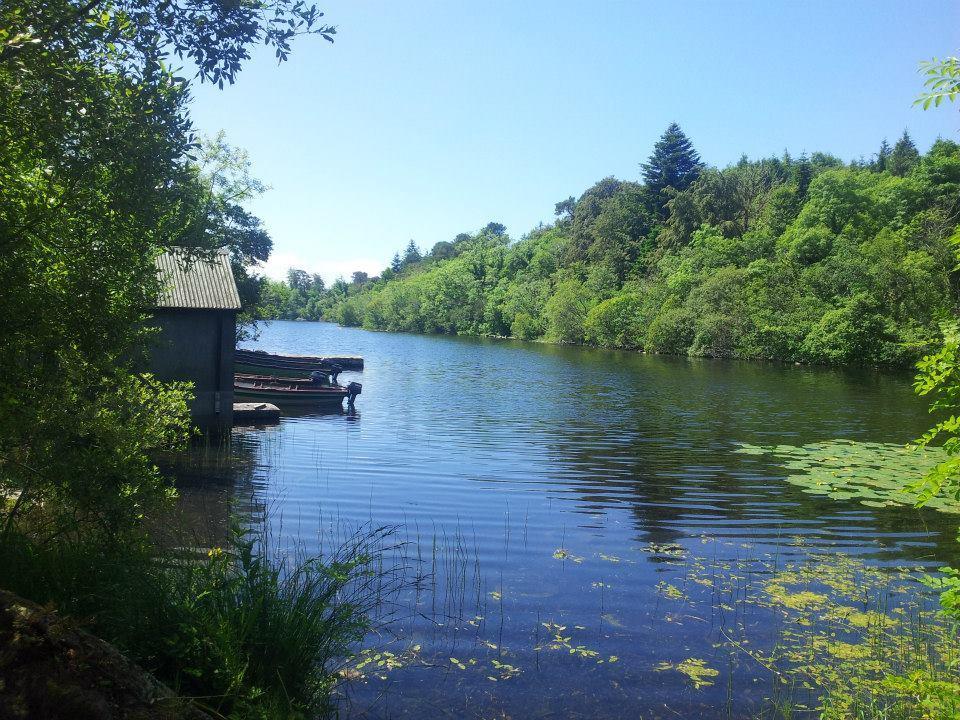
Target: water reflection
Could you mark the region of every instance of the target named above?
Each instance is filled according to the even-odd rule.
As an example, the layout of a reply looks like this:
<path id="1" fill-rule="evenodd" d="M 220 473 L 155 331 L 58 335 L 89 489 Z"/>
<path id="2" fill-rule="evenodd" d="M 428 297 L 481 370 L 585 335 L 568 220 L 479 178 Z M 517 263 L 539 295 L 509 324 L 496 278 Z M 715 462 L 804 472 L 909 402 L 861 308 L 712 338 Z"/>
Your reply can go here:
<path id="1" fill-rule="evenodd" d="M 770 458 L 732 453 L 737 443 L 803 443 L 840 437 L 902 443 L 921 431 L 928 419 L 905 379 L 868 371 L 846 372 L 801 367 L 652 357 L 631 353 L 494 341 L 371 333 L 315 323 L 272 323 L 264 329 L 260 348 L 295 353 L 340 353 L 365 355 L 364 389 L 354 412 L 286 409 L 279 426 L 234 434 L 238 465 L 227 478 L 215 467 L 195 473 L 201 479 L 194 497 L 220 493 L 253 500 L 246 510 L 258 518 L 268 511 L 282 540 L 316 550 L 329 529 L 348 523 L 397 524 L 410 554 L 393 560 L 415 570 L 402 621 L 390 626 L 397 657 L 419 644 L 416 663 L 350 686 L 352 715 L 417 717 L 425 713 L 455 716 L 661 717 L 706 716 L 737 699 L 735 717 L 762 695 L 755 669 L 721 667 L 717 684 L 694 691 L 676 674 L 656 670 L 669 648 L 715 662 L 715 617 L 699 609 L 671 609 L 670 587 L 693 600 L 712 591 L 685 580 L 692 560 L 728 567 L 727 574 L 763 574 L 771 558 L 804 558 L 813 552 L 842 550 L 874 564 L 935 566 L 951 557 L 956 547 L 946 518 L 910 509 L 876 508 L 809 495 L 783 481 L 785 471 Z M 552 628 L 562 625 L 571 645 L 599 655 L 549 649 Z"/>

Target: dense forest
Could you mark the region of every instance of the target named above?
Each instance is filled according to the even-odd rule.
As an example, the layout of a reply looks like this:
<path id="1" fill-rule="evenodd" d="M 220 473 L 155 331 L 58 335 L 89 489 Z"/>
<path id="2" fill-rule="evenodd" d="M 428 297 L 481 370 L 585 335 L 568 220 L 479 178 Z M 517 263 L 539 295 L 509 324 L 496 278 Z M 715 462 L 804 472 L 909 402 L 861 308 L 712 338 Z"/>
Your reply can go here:
<path id="1" fill-rule="evenodd" d="M 660 138 L 642 169 L 642 182 L 604 178 L 576 198 L 558 202 L 554 224 L 537 228 L 515 243 L 498 222 L 437 244 L 423 256 L 412 241 L 376 279 L 356 272 L 350 282 L 339 280 L 327 289 L 320 277 L 291 269 L 287 283 L 267 282 L 262 292 L 263 317 L 321 319 L 379 330 L 502 336 L 636 349 L 659 353 L 831 363 L 910 364 L 941 340 L 940 323 L 957 312 L 956 242 L 960 205 L 960 144 L 940 139 L 922 157 L 906 132 L 892 148 L 885 140 L 872 160 L 848 163 L 824 153 L 741 161 L 723 169 L 705 166 L 690 141 L 675 123 Z"/>

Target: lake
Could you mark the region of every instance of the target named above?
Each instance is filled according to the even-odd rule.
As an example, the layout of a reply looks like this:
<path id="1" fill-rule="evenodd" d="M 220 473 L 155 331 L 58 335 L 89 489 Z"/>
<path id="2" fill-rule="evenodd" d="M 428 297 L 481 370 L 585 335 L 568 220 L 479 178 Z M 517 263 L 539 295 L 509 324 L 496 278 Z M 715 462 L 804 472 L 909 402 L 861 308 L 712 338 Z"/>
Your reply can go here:
<path id="1" fill-rule="evenodd" d="M 330 535 L 363 524 L 396 526 L 396 537 L 408 544 L 390 560 L 412 566 L 411 581 L 391 602 L 392 622 L 367 642 L 380 656 L 361 667 L 363 675 L 344 684 L 342 710 L 349 717 L 622 718 L 749 717 L 771 692 L 771 677 L 748 651 L 774 643 L 782 617 L 774 599 L 752 603 L 782 568 L 846 558 L 837 573 L 853 581 L 859 572 L 920 571 L 955 559 L 954 523 L 943 514 L 900 507 L 875 507 L 811 494 L 790 481 L 782 458 L 741 452 L 743 447 L 827 442 L 906 443 L 930 424 L 923 404 L 912 395 L 909 376 L 715 360 L 657 357 L 635 353 L 506 341 L 375 333 L 323 323 L 271 322 L 249 347 L 288 353 L 363 355 L 366 370 L 340 377 L 364 383 L 355 412 L 292 413 L 273 428 L 235 430 L 233 451 L 239 459 L 231 473 L 187 489 L 193 504 L 236 496 L 246 512 L 266 513 L 279 544 L 317 552 Z"/>

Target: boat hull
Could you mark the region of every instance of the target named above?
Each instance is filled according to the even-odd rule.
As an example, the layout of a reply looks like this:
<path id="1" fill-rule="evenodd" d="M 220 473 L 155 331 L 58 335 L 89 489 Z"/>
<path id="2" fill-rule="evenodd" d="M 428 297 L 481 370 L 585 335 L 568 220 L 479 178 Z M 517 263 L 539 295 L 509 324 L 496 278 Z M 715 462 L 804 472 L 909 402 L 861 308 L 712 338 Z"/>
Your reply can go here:
<path id="1" fill-rule="evenodd" d="M 322 367 L 301 368 L 276 364 L 257 364 L 238 359 L 234 363 L 235 373 L 249 374 L 254 375 L 269 375 L 277 377 L 303 378 L 307 378 L 312 371 L 327 369 Z"/>
<path id="2" fill-rule="evenodd" d="M 315 390 L 289 389 L 274 387 L 259 387 L 237 384 L 234 388 L 234 397 L 278 404 L 309 404 L 340 405 L 348 395 L 346 388 L 326 388 Z"/>
<path id="3" fill-rule="evenodd" d="M 251 350 L 237 349 L 235 353 L 235 361 L 258 367 L 279 365 L 286 367 L 310 370 L 334 367 L 338 367 L 344 370 L 362 370 L 364 365 L 363 358 L 358 356 L 326 356 L 284 355 Z"/>

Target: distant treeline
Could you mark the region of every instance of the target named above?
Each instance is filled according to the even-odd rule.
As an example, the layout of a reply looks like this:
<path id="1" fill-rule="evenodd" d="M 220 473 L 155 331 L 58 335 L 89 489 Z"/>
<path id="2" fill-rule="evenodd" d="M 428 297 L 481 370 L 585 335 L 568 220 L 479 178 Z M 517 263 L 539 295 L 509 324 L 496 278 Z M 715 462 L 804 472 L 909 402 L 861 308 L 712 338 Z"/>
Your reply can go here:
<path id="1" fill-rule="evenodd" d="M 913 362 L 940 340 L 940 322 L 957 314 L 956 248 L 960 215 L 960 145 L 941 139 L 922 157 L 906 132 L 892 148 L 884 141 L 871 161 L 848 163 L 826 154 L 741 161 L 724 169 L 704 166 L 681 128 L 671 124 L 642 168 L 643 183 L 604 178 L 581 195 L 557 203 L 555 224 L 537 228 L 515 243 L 498 222 L 436 245 L 423 257 L 413 242 L 376 279 L 356 272 L 351 282 L 339 280 L 327 289 L 320 278 L 292 269 L 287 283 L 269 282 L 263 293 L 263 314 L 268 317 L 320 319 L 380 330 L 503 336 L 701 356 L 776 359 L 835 364 L 854 363 L 901 365 Z"/>

